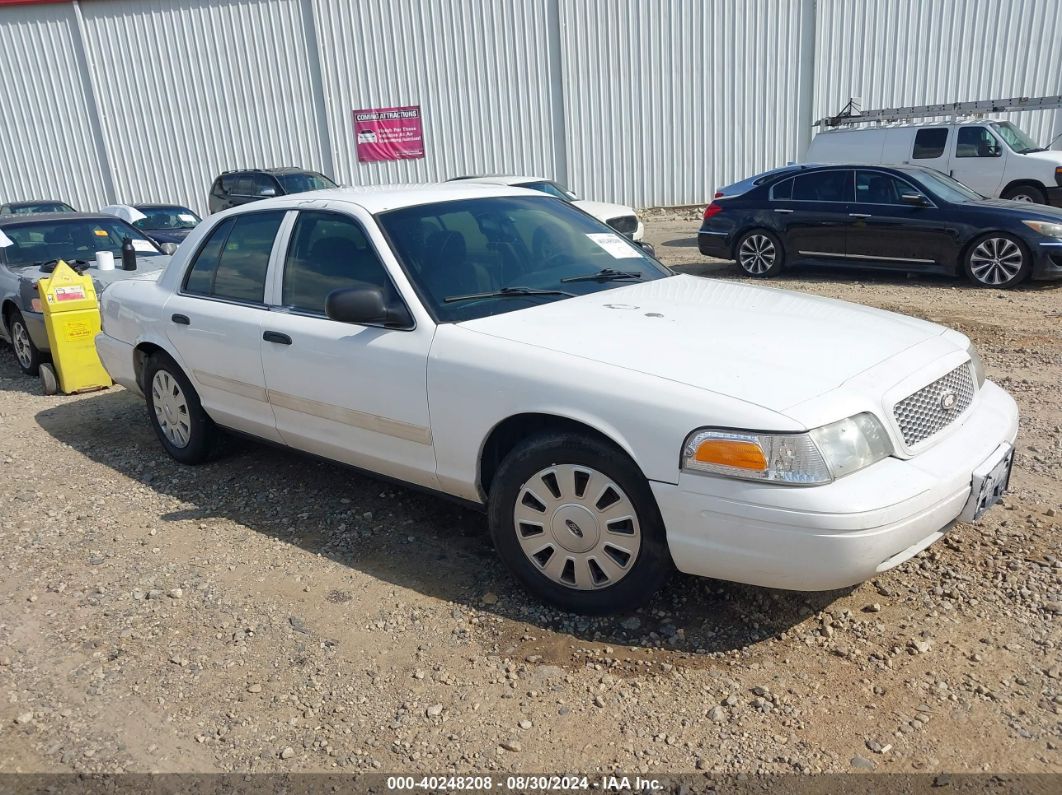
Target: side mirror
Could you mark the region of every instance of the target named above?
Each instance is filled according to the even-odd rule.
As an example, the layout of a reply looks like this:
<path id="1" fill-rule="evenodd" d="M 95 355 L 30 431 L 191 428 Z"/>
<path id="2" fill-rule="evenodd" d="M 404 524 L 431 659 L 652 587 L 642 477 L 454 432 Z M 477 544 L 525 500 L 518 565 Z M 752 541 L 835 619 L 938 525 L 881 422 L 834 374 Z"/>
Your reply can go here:
<path id="1" fill-rule="evenodd" d="M 652 244 L 642 241 L 635 243 L 646 253 L 651 257 L 656 258 L 656 253 L 655 248 Z"/>
<path id="2" fill-rule="evenodd" d="M 163 254 L 169 255 L 173 255 L 177 251 L 178 247 L 176 243 L 170 242 L 165 242 L 160 244 L 160 248 Z"/>
<path id="3" fill-rule="evenodd" d="M 259 190 L 258 196 L 264 198 L 275 197 L 277 194 L 276 189 L 271 187 L 267 187 Z"/>
<path id="4" fill-rule="evenodd" d="M 910 193 L 900 195 L 900 201 L 904 204 L 919 207 L 925 207 L 929 206 L 929 202 L 925 195 Z"/>
<path id="5" fill-rule="evenodd" d="M 577 200 L 578 198 L 577 194 L 572 190 L 569 189 L 565 191 L 570 198 L 574 200 Z"/>
<path id="6" fill-rule="evenodd" d="M 336 289 L 328 294 L 325 307 L 327 317 L 337 322 L 366 325 L 382 325 L 388 327 L 406 327 L 412 325 L 412 320 L 404 306 L 399 308 L 388 306 L 384 298 L 383 291 L 377 287 Z"/>

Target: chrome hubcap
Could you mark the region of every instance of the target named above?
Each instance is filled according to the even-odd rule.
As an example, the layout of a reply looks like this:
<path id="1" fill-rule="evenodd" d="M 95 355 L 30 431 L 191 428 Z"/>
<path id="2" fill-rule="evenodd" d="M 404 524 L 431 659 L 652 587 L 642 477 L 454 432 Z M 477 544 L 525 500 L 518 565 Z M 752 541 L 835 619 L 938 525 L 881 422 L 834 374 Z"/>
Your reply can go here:
<path id="1" fill-rule="evenodd" d="M 522 550 L 536 569 L 555 583 L 577 590 L 592 590 L 613 586 L 629 573 L 637 558 L 641 543 L 640 525 L 633 504 L 621 488 L 607 476 L 589 467 L 567 464 L 551 466 L 540 471 L 523 484 L 518 494 L 513 514 L 515 531 Z"/>
<path id="2" fill-rule="evenodd" d="M 1033 197 L 1027 194 L 1020 193 L 1013 196 L 1011 200 L 1028 203 L 1035 203 Z"/>
<path id="3" fill-rule="evenodd" d="M 1007 238 L 988 238 L 980 243 L 971 254 L 970 269 L 975 279 L 986 285 L 998 285 L 1009 281 L 1015 277 L 1021 269 L 1024 261 L 1023 253 L 1017 244 Z"/>
<path id="4" fill-rule="evenodd" d="M 160 369 L 154 376 L 152 382 L 152 402 L 156 419 L 160 428 L 170 443 L 179 448 L 185 448 L 190 440 L 190 419 L 187 401 L 180 386 L 170 373 Z"/>
<path id="5" fill-rule="evenodd" d="M 26 368 L 30 367 L 32 360 L 32 344 L 25 326 L 19 321 L 15 321 L 12 325 L 11 329 L 12 333 L 13 346 L 17 359 L 22 367 Z"/>
<path id="6" fill-rule="evenodd" d="M 751 274 L 763 274 L 773 266 L 776 258 L 776 248 L 770 239 L 763 235 L 753 234 L 743 240 L 738 253 L 739 263 L 744 270 Z"/>

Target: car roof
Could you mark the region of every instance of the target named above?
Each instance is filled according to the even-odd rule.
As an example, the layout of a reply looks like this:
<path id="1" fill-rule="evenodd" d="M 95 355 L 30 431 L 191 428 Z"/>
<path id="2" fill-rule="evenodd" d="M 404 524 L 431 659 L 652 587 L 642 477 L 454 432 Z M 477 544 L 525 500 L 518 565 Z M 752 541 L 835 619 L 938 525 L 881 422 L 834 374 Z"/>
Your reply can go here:
<path id="1" fill-rule="evenodd" d="M 52 213 L 40 213 L 21 215 L 0 215 L 0 227 L 38 223 L 60 221 L 91 220 L 112 222 L 119 219 L 115 216 L 101 213 L 69 212 L 54 212 Z"/>
<path id="2" fill-rule="evenodd" d="M 16 207 L 30 206 L 40 204 L 62 204 L 66 206 L 71 206 L 66 202 L 59 199 L 33 199 L 31 200 L 23 200 L 7 202 L 3 203 L 7 206 Z"/>
<path id="3" fill-rule="evenodd" d="M 471 181 L 481 183 L 505 185 L 515 185 L 527 182 L 554 182 L 554 180 L 545 177 L 531 176 L 507 175 L 485 175 L 481 176 L 464 176 L 452 178 L 449 182 Z"/>
<path id="4" fill-rule="evenodd" d="M 272 207 L 294 207 L 310 200 L 344 202 L 360 206 L 368 212 L 373 213 L 431 203 L 483 197 L 531 196 L 545 200 L 553 200 L 542 193 L 504 184 L 490 184 L 469 180 L 461 180 L 456 182 L 417 184 L 402 184 L 375 186 L 358 186 L 327 189 L 271 198 L 239 206 L 239 210 L 260 210 Z"/>
<path id="5" fill-rule="evenodd" d="M 222 175 L 226 175 L 238 173 L 264 173 L 274 175 L 281 175 L 295 173 L 309 173 L 320 174 L 321 172 L 306 168 L 291 166 L 267 168 L 259 168 L 253 167 L 234 169 L 222 172 Z"/>
<path id="6" fill-rule="evenodd" d="M 139 210 L 146 209 L 151 209 L 175 207 L 185 209 L 189 209 L 185 205 L 175 202 L 160 202 L 158 203 L 138 203 L 129 205 Z"/>

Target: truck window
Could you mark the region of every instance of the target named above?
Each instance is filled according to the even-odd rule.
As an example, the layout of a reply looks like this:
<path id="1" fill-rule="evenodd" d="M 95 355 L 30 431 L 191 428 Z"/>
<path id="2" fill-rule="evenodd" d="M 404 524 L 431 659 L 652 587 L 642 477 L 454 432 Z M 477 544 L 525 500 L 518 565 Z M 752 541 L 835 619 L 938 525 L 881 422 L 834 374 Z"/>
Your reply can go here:
<path id="1" fill-rule="evenodd" d="M 915 138 L 912 159 L 934 159 L 943 156 L 945 150 L 948 134 L 948 128 L 924 128 L 918 130 Z"/>

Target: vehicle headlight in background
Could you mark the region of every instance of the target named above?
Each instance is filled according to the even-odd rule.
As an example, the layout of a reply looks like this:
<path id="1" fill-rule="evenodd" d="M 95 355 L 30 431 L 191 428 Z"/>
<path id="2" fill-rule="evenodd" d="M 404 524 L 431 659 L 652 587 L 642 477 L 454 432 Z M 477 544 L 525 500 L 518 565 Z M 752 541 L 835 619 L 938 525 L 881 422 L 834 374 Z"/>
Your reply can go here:
<path id="1" fill-rule="evenodd" d="M 1022 223 L 1028 227 L 1041 234 L 1050 237 L 1062 238 L 1062 223 L 1033 220 L 1023 220 Z"/>
<path id="2" fill-rule="evenodd" d="M 740 430 L 702 429 L 694 432 L 687 438 L 682 455 L 682 468 L 687 470 L 743 479 L 791 485 L 822 485 L 857 471 L 891 455 L 893 450 L 885 429 L 873 414 L 862 413 L 804 433 L 776 434 Z"/>
<path id="3" fill-rule="evenodd" d="M 967 352 L 971 360 L 970 364 L 972 368 L 975 381 L 978 389 L 982 387 L 986 379 L 984 365 L 982 360 L 972 343 L 967 347 Z"/>

